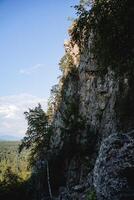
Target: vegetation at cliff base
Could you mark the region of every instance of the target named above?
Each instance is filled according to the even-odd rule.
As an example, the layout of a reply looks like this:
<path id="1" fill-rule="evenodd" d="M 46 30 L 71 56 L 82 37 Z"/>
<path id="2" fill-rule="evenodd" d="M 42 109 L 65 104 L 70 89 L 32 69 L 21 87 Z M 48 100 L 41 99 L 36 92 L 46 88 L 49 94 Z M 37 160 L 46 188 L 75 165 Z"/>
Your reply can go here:
<path id="1" fill-rule="evenodd" d="M 2 141 L 1 143 L 0 141 L 0 199 L 2 200 L 7 199 L 5 200 L 11 199 L 15 199 L 15 200 L 24 198 L 26 194 L 25 187 L 26 182 L 30 176 L 31 175 L 31 171 L 29 167 L 28 158 L 29 152 L 27 151 L 25 151 L 21 154 L 18 153 L 18 148 L 20 144 L 20 142 L 11 142 L 5 141 L 7 142 Z"/>

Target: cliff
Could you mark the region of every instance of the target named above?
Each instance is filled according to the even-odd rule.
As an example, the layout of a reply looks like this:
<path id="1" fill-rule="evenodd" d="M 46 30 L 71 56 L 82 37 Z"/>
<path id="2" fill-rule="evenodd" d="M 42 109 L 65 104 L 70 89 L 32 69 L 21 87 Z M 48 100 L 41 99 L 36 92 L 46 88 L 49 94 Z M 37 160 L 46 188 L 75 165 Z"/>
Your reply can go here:
<path id="1" fill-rule="evenodd" d="M 55 110 L 52 123 L 54 131 L 51 137 L 48 153 L 48 158 L 50 170 L 50 179 L 52 192 L 55 199 L 72 200 L 92 200 L 96 199 L 101 200 L 129 200 L 134 199 L 134 182 L 133 178 L 134 172 L 134 106 L 134 77 L 132 65 L 126 65 L 125 61 L 114 64 L 113 59 L 118 56 L 117 52 L 107 61 L 111 62 L 111 65 L 108 64 L 107 69 L 99 68 L 92 51 L 93 41 L 92 37 L 93 31 L 89 35 L 89 29 L 85 30 L 86 38 L 85 42 L 79 41 L 85 46 L 82 50 L 79 42 L 72 37 L 75 29 L 79 25 L 78 21 L 72 25 L 69 31 L 71 35 L 70 41 L 65 41 L 65 53 L 70 55 L 72 60 L 72 67 L 65 69 L 59 83 L 60 93 L 60 99 L 58 105 Z M 125 17 L 127 16 L 128 21 L 126 33 L 131 39 L 133 49 L 133 44 L 132 33 L 129 29 L 130 16 L 134 13 L 134 6 L 132 2 L 128 1 L 124 1 L 127 9 L 131 5 L 131 14 L 128 18 L 128 10 L 125 10 Z M 129 61 L 132 61 L 132 55 L 129 51 Z M 125 26 L 122 21 L 121 27 Z M 128 43 L 126 44 L 122 48 L 127 47 Z M 122 14 L 119 12 L 118 18 Z M 103 55 L 106 59 L 108 55 Z M 113 34 L 109 32 L 108 34 Z"/>

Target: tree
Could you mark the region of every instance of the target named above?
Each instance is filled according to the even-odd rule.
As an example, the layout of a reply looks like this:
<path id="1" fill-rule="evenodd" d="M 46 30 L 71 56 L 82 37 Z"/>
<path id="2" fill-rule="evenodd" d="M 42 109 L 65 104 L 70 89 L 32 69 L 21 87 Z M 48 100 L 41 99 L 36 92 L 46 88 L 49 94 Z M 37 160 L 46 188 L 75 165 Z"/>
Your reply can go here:
<path id="1" fill-rule="evenodd" d="M 51 122 L 56 111 L 60 103 L 61 99 L 61 93 L 60 88 L 58 84 L 57 84 L 52 87 L 50 97 L 48 103 L 48 107 L 47 114 L 49 122 Z"/>
<path id="2" fill-rule="evenodd" d="M 108 71 L 109 67 L 116 72 L 117 75 L 125 74 L 127 72 L 133 73 L 134 53 L 133 49 L 134 37 L 133 38 L 134 32 L 132 27 L 134 15 L 134 5 L 132 0 L 93 0 L 92 2 L 87 0 L 81 0 L 79 5 L 75 5 L 76 12 L 78 19 L 76 20 L 77 24 L 72 31 L 70 35 L 72 40 L 77 43 L 79 47 L 81 52 L 88 48 L 88 42 L 90 39 L 90 47 L 91 57 L 95 62 L 101 75 L 105 74 Z M 89 2 L 89 5 L 86 4 Z"/>
<path id="3" fill-rule="evenodd" d="M 48 146 L 51 131 L 51 127 L 48 121 L 48 117 L 44 111 L 43 110 L 40 104 L 38 104 L 38 106 L 33 109 L 28 109 L 30 110 L 24 113 L 28 124 L 28 129 L 27 127 L 26 135 L 22 140 L 22 142 L 19 148 L 19 152 L 21 152 L 23 148 L 29 149 L 29 147 L 31 151 L 30 156 L 31 164 L 33 164 L 34 166 L 35 162 L 41 161 L 40 162 L 44 159 L 44 153 L 45 153 Z"/>
<path id="4" fill-rule="evenodd" d="M 40 200 L 44 194 L 44 192 L 47 183 L 48 187 L 50 199 L 52 199 L 51 186 L 50 187 L 49 174 L 49 167 L 47 158 L 45 155 L 47 152 L 52 131 L 52 127 L 48 116 L 43 110 L 40 104 L 38 104 L 38 106 L 33 109 L 28 109 L 30 110 L 24 113 L 28 124 L 28 129 L 27 127 L 26 135 L 23 139 L 21 144 L 19 148 L 19 152 L 21 152 L 24 148 L 29 149 L 30 149 L 30 165 L 32 166 L 33 172 L 31 177 L 32 187 L 34 187 L 34 191 L 33 194 L 35 198 Z"/>
<path id="5" fill-rule="evenodd" d="M 14 173 L 13 172 L 11 168 L 9 167 L 8 167 L 5 172 L 3 178 L 2 182 L 1 180 L 0 183 L 0 199 L 4 199 L 8 200 L 13 199 L 15 200 L 20 199 L 20 200 L 22 199 L 26 199 L 25 196 L 24 185 L 21 178 L 17 175 Z"/>
<path id="6" fill-rule="evenodd" d="M 85 6 L 89 6 L 95 1 L 93 0 L 80 0 L 80 5 Z"/>
<path id="7" fill-rule="evenodd" d="M 71 71 L 71 70 L 74 66 L 72 56 L 67 52 L 61 59 L 59 64 L 60 68 L 60 69 L 64 74 L 65 70 L 70 71 Z"/>

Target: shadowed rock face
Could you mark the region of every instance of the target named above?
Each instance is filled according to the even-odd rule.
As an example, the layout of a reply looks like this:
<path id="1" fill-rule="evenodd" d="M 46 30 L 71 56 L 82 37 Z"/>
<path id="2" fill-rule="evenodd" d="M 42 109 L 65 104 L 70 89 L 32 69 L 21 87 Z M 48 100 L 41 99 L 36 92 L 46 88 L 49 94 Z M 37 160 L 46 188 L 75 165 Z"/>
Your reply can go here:
<path id="1" fill-rule="evenodd" d="M 134 147 L 134 131 L 129 133 L 123 134 L 113 134 L 103 141 L 100 149 L 98 158 L 97 158 L 94 170 L 94 185 L 96 189 L 98 199 L 101 200 L 112 200 L 110 199 L 119 200 L 130 200 L 134 199 Z"/>
<path id="2" fill-rule="evenodd" d="M 134 108 L 133 104 L 134 100 L 134 80 L 133 75 L 129 75 L 125 74 L 118 77 L 112 69 L 108 68 L 107 73 L 102 76 L 98 73 L 98 69 L 90 58 L 90 47 L 80 57 L 80 62 L 76 69 L 75 73 L 71 73 L 64 77 L 62 99 L 59 108 L 55 114 L 53 124 L 54 128 L 54 132 L 51 137 L 50 146 L 50 160 L 53 164 L 51 169 L 52 181 L 51 185 L 55 195 L 60 199 L 67 200 L 86 200 L 89 192 L 94 190 L 92 181 L 94 178 L 94 184 L 97 195 L 97 200 L 129 200 L 134 199 L 134 185 L 132 177 L 134 174 L 134 132 L 123 134 L 119 132 L 129 132 L 130 130 L 134 130 Z M 66 127 L 63 117 L 68 109 L 71 102 L 75 102 L 78 106 L 77 111 L 83 120 L 83 127 L 76 127 L 67 132 L 63 131 Z M 58 177 L 63 177 L 62 180 Z M 52 162 L 51 160 L 57 160 Z"/>
<path id="3" fill-rule="evenodd" d="M 80 62 L 76 69 L 75 73 L 71 73 L 66 76 L 63 85 L 63 96 L 59 108 L 56 113 L 53 122 L 54 128 L 54 132 L 51 137 L 50 146 L 50 160 L 56 159 L 61 162 L 52 162 L 54 167 L 51 171 L 52 171 L 53 182 L 57 184 L 56 193 L 57 197 L 59 194 L 59 199 L 68 200 L 86 200 L 89 192 L 91 191 L 91 195 L 94 190 L 92 181 L 94 178 L 94 184 L 97 195 L 97 200 L 130 200 L 134 199 L 134 184 L 132 176 L 134 175 L 134 132 L 129 132 L 130 130 L 134 130 L 134 108 L 133 104 L 134 100 L 134 76 L 125 74 L 118 77 L 112 69 L 108 68 L 107 73 L 102 76 L 95 65 L 90 58 L 90 48 L 80 56 Z M 74 101 L 77 106 L 77 111 L 83 120 L 83 126 L 78 128 L 76 127 L 67 132 L 63 131 L 66 127 L 63 117 L 68 109 L 68 104 Z M 55 185 L 52 184 L 53 190 L 55 189 Z M 64 181 L 58 178 L 63 177 Z M 83 188 L 77 190 L 76 188 Z"/>
<path id="4" fill-rule="evenodd" d="M 95 191 L 97 194 L 97 200 L 134 200 L 134 131 L 130 132 L 134 127 L 134 75 L 133 68 L 127 68 L 123 71 L 124 65 L 117 63 L 114 68 L 109 65 L 104 74 L 103 66 L 98 66 L 92 51 L 93 47 L 92 41 L 93 37 L 91 32 L 84 50 L 80 51 L 78 45 L 74 42 L 72 38 L 64 43 L 66 53 L 69 53 L 73 59 L 74 68 L 73 71 L 66 69 L 60 81 L 61 95 L 61 100 L 58 108 L 54 114 L 53 123 L 53 134 L 52 134 L 49 146 L 49 154 L 48 159 L 50 163 L 51 181 L 52 189 L 54 194 L 58 200 L 82 200 L 95 199 Z M 72 102 L 77 108 L 77 112 L 72 109 Z M 122 73 L 118 73 L 118 67 L 122 69 Z M 129 37 L 129 33 L 125 36 Z"/>

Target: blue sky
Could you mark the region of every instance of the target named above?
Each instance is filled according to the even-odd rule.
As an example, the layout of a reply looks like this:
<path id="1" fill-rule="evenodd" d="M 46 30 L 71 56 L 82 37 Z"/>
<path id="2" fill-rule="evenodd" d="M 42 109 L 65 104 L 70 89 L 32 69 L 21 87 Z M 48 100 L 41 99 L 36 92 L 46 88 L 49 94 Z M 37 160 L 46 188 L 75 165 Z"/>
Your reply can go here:
<path id="1" fill-rule="evenodd" d="M 59 59 L 64 55 L 64 50 L 63 46 L 64 40 L 68 38 L 67 30 L 71 22 L 66 19 L 69 17 L 75 17 L 75 10 L 69 6 L 72 6 L 78 4 L 79 0 L 4 0 L 0 0 L 0 72 L 0 134 L 20 135 L 24 135 L 26 127 L 26 123 L 24 120 L 23 112 L 29 107 L 35 106 L 40 101 L 45 109 L 46 105 L 46 102 L 49 96 L 51 87 L 57 82 L 57 77 L 59 76 L 60 72 L 58 68 Z"/>

